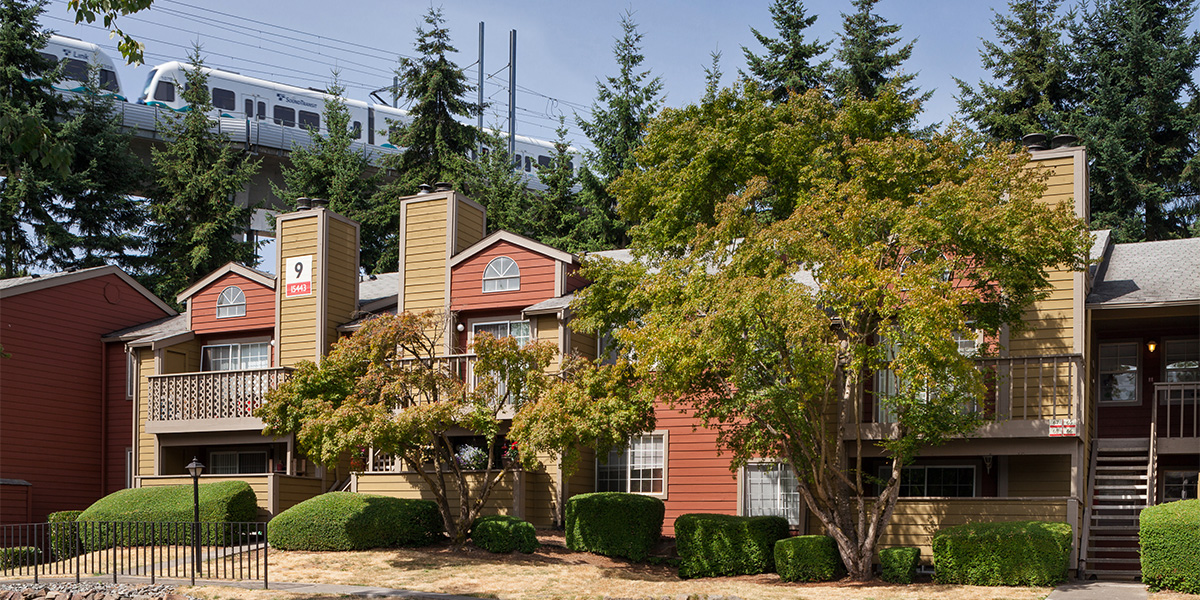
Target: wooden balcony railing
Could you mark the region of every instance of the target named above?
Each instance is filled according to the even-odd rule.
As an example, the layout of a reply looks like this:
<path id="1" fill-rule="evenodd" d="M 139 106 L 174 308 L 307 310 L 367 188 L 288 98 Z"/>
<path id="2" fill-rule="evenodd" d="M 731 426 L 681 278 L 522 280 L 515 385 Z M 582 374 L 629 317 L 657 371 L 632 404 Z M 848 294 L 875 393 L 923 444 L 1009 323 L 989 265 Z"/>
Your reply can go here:
<path id="1" fill-rule="evenodd" d="M 1153 413 L 1158 436 L 1166 438 L 1200 438 L 1200 382 L 1154 383 L 1155 405 Z"/>
<path id="2" fill-rule="evenodd" d="M 253 417 L 253 411 L 263 404 L 266 393 L 280 384 L 289 376 L 291 368 L 270 368 L 262 369 L 189 373 L 149 376 L 149 421 L 243 418 Z"/>
<path id="3" fill-rule="evenodd" d="M 1084 390 L 1083 356 L 1076 354 L 984 358 L 976 362 L 991 378 L 989 395 L 994 395 L 996 419 L 1022 420 L 1045 419 L 1082 419 Z"/>

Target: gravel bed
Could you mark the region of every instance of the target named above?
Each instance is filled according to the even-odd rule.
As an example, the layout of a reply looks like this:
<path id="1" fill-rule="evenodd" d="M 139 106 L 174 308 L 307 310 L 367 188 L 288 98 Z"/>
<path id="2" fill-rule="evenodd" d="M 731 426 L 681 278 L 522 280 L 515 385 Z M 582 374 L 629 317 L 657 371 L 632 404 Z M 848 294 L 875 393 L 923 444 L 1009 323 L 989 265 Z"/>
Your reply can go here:
<path id="1" fill-rule="evenodd" d="M 35 597 L 43 597 L 49 592 L 85 596 L 98 600 L 143 600 L 147 598 L 162 598 L 170 594 L 177 598 L 196 599 L 192 597 L 177 594 L 175 586 L 162 584 L 150 585 L 116 584 L 97 582 L 53 582 L 35 584 L 31 583 L 16 583 L 0 584 L 0 591 L 36 591 Z"/>

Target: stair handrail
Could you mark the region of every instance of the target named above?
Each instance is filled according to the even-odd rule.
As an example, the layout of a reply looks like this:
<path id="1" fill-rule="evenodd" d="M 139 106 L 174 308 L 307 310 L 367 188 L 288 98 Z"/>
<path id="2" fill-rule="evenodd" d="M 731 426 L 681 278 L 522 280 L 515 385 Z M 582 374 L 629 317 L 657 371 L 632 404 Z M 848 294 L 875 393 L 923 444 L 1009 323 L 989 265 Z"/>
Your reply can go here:
<path id="1" fill-rule="evenodd" d="M 1152 398 L 1152 415 L 1150 424 L 1149 455 L 1147 470 L 1146 506 L 1152 506 L 1156 504 L 1157 486 L 1156 482 L 1157 442 L 1158 397 L 1155 393 Z"/>
<path id="2" fill-rule="evenodd" d="M 1098 440 L 1094 438 L 1091 440 L 1090 467 L 1088 472 L 1084 510 L 1083 528 L 1080 544 L 1080 551 L 1078 557 L 1078 570 L 1082 578 L 1086 572 L 1089 543 L 1095 488 L 1095 477 L 1097 465 L 1097 457 L 1099 446 Z"/>

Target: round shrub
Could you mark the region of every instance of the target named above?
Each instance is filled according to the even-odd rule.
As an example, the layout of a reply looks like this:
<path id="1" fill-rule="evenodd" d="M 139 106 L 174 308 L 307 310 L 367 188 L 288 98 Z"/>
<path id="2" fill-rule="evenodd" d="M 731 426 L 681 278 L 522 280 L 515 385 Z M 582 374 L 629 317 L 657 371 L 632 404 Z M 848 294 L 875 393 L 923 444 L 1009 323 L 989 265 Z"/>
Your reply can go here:
<path id="1" fill-rule="evenodd" d="M 193 490 L 192 485 L 174 485 L 119 490 L 95 502 L 75 519 L 81 524 L 101 523 L 97 526 L 80 526 L 80 535 L 84 548 L 89 551 L 106 548 L 111 542 L 110 523 L 144 523 L 173 524 L 156 526 L 153 536 L 148 528 L 134 527 L 122 532 L 122 539 L 133 545 L 149 544 L 152 536 L 159 543 L 190 543 L 192 539 L 191 525 L 194 519 Z M 199 485 L 200 521 L 204 523 L 249 522 L 257 521 L 258 508 L 256 495 L 248 483 L 241 481 L 222 481 Z M 233 541 L 231 530 L 218 527 L 201 527 L 201 543 L 205 545 L 227 545 Z"/>
<path id="2" fill-rule="evenodd" d="M 476 546 L 494 553 L 507 553 L 517 550 L 523 553 L 533 553 L 539 545 L 533 525 L 519 518 L 503 515 L 492 515 L 478 518 L 473 524 L 471 537 Z"/>
<path id="3" fill-rule="evenodd" d="M 781 539 L 775 543 L 774 554 L 776 568 L 782 581 L 802 581 L 807 582 L 828 581 L 842 578 L 846 571 L 835 543 L 831 537 L 816 535 L 806 535 Z"/>
<path id="4" fill-rule="evenodd" d="M 645 560 L 661 537 L 665 508 L 663 501 L 657 498 L 636 494 L 616 492 L 599 492 L 572 496 L 566 503 L 565 541 L 568 548 L 575 551 L 586 551 L 607 556 L 628 558 L 635 561 Z"/>
<path id="5" fill-rule="evenodd" d="M 896 547 L 884 549 L 879 552 L 882 573 L 881 578 L 885 581 L 892 583 L 908 584 L 912 582 L 915 576 L 920 552 L 918 547 Z"/>
<path id="6" fill-rule="evenodd" d="M 74 524 L 83 511 L 73 510 L 53 512 L 46 516 L 50 532 L 50 544 L 55 560 L 63 560 L 74 556 L 77 548 L 82 548 L 78 536 L 78 526 Z"/>
<path id="7" fill-rule="evenodd" d="M 765 573 L 775 571 L 774 549 L 776 542 L 789 535 L 789 524 L 785 518 L 777 516 L 744 517 L 716 514 L 683 514 L 674 523 L 678 553 L 681 560 L 679 575 L 683 578 L 722 576 Z"/>
<path id="8" fill-rule="evenodd" d="M 1200 594 L 1200 499 L 1171 502 L 1146 508 L 1140 513 L 1139 538 L 1141 549 L 1141 569 L 1143 581 L 1153 590 L 1167 589 L 1192 594 Z"/>
<path id="9" fill-rule="evenodd" d="M 1022 586 L 1052 586 L 1066 580 L 1072 543 L 1072 530 L 1070 524 L 1059 522 L 1020 521 L 1016 522 L 975 523 L 940 529 L 933 535 L 932 546 L 936 582 L 947 584 Z"/>
<path id="10" fill-rule="evenodd" d="M 268 540 L 273 547 L 283 550 L 342 551 L 378 548 L 424 546 L 439 538 L 443 530 L 442 520 L 437 506 L 433 501 L 397 498 L 348 492 L 330 492 L 302 502 L 276 515 L 270 522 L 268 528 Z"/>
<path id="11" fill-rule="evenodd" d="M 18 546 L 16 547 L 10 547 L 0 548 L 0 569 L 10 569 L 25 566 L 32 566 L 45 562 L 42 550 L 36 547 L 30 546 Z"/>

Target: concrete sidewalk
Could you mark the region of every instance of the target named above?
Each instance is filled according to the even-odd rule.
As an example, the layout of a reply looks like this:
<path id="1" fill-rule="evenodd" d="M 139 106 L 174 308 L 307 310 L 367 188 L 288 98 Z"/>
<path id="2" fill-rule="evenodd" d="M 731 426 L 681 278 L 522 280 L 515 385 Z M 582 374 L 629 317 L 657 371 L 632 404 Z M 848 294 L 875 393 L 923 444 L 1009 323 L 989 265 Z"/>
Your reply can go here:
<path id="1" fill-rule="evenodd" d="M 367 598 L 401 598 L 443 600 L 478 600 L 478 597 L 366 586 L 321 584 L 269 581 L 269 591 L 275 591 L 336 597 L 341 596 L 349 596 Z M 197 579 L 196 586 L 212 586 L 233 587 L 252 590 L 262 589 L 262 581 L 205 580 Z M 122 585 L 134 586 L 151 585 L 150 577 L 128 576 L 121 576 L 117 582 Z M 75 584 L 75 577 L 40 577 L 37 585 L 66 584 Z M 190 579 L 160 578 L 154 580 L 154 585 L 191 586 Z M 111 576 L 84 576 L 79 579 L 81 584 L 113 584 Z M 12 580 L 0 580 L 0 586 L 7 584 L 34 584 L 33 579 L 16 579 Z"/>
<path id="2" fill-rule="evenodd" d="M 1100 581 L 1076 581 L 1063 584 L 1055 588 L 1047 598 L 1047 600 L 1147 600 L 1148 596 L 1147 588 L 1143 583 Z"/>

